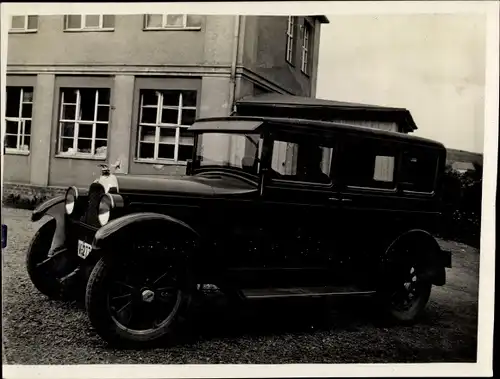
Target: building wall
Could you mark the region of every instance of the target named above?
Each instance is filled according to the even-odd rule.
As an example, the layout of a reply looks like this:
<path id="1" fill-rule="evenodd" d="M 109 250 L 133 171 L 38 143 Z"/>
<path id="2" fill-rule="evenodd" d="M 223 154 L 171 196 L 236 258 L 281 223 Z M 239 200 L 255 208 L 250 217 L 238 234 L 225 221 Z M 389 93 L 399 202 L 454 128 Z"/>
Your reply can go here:
<path id="1" fill-rule="evenodd" d="M 70 185 L 85 187 L 100 175 L 100 163 L 121 163 L 118 172 L 136 174 L 161 175 L 180 175 L 185 173 L 185 163 L 152 163 L 139 160 L 136 155 L 139 112 L 139 93 L 141 89 L 195 89 L 197 93 L 197 117 L 225 116 L 230 115 L 233 86 L 235 100 L 245 96 L 268 92 L 293 93 L 307 97 L 311 92 L 311 79 L 300 71 L 298 55 L 296 67 L 290 66 L 285 59 L 287 17 L 236 16 L 195 16 L 194 23 L 200 26 L 186 30 L 143 31 L 144 20 L 142 15 L 116 15 L 114 31 L 64 31 L 64 16 L 39 16 L 37 33 L 9 33 L 8 49 L 7 86 L 32 86 L 34 90 L 31 145 L 29 154 L 6 154 L 4 178 L 6 182 L 62 187 Z M 59 133 L 60 95 L 62 87 L 81 88 L 109 88 L 111 94 L 106 158 L 60 156 L 57 152 Z M 235 148 L 218 140 L 205 139 L 206 148 L 230 152 Z M 233 58 L 237 59 L 234 78 L 231 69 Z M 240 22 L 240 36 L 236 38 L 236 22 Z M 299 39 L 295 38 L 295 53 L 299 54 Z"/>

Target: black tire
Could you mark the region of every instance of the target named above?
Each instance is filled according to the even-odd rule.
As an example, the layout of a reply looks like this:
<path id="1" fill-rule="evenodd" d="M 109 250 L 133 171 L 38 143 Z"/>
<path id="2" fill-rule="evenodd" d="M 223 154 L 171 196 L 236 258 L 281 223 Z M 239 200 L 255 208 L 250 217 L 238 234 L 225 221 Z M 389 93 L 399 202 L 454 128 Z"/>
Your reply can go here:
<path id="1" fill-rule="evenodd" d="M 176 293 L 175 303 L 167 317 L 157 328 L 143 329 L 134 329 L 121 323 L 115 316 L 116 312 L 112 308 L 110 304 L 110 296 L 115 280 L 123 274 L 122 262 L 130 259 L 125 256 L 120 257 L 109 255 L 100 259 L 92 271 L 87 286 L 85 300 L 85 305 L 90 322 L 101 338 L 110 344 L 125 347 L 146 347 L 155 342 L 169 338 L 172 340 L 185 318 L 191 303 L 192 296 L 196 288 L 196 284 L 182 285 L 172 291 Z M 138 312 L 143 317 L 149 317 L 156 311 L 161 314 L 161 307 L 152 311 Z M 134 308 L 137 303 L 133 303 L 130 307 Z M 130 299 L 135 298 L 131 294 Z M 156 266 L 151 264 L 152 269 Z M 152 301 L 160 301 L 156 299 Z"/>
<path id="2" fill-rule="evenodd" d="M 384 290 L 379 296 L 382 313 L 382 320 L 385 324 L 396 325 L 412 325 L 419 321 L 425 309 L 431 295 L 432 283 L 420 277 L 421 273 L 425 270 L 425 266 L 415 263 L 411 264 L 407 263 L 400 266 L 402 271 L 395 273 L 395 278 L 391 278 L 390 284 L 386 286 Z M 406 271 L 409 271 L 409 275 L 406 275 Z"/>
<path id="3" fill-rule="evenodd" d="M 37 266 L 48 258 L 56 225 L 56 220 L 50 220 L 39 228 L 32 239 L 26 255 L 26 266 L 29 277 L 31 281 L 37 290 L 51 299 L 65 299 L 70 298 L 72 294 L 70 290 L 60 283 L 59 279 L 70 272 L 74 268 L 72 263 L 64 256 L 59 256 L 57 260 L 41 267 Z"/>

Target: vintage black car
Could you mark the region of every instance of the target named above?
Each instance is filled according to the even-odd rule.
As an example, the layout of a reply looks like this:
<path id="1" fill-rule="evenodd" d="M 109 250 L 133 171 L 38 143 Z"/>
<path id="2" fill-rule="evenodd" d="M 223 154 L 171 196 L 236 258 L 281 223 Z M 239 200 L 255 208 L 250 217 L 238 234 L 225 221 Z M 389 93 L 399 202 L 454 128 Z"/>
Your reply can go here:
<path id="1" fill-rule="evenodd" d="M 417 320 L 429 299 L 432 285 L 445 285 L 445 267 L 451 267 L 451 255 L 440 248 L 433 235 L 439 226 L 442 176 L 447 152 L 441 143 L 409 135 L 338 123 L 297 119 L 231 116 L 224 118 L 200 119 L 189 128 L 194 134 L 194 152 L 184 177 L 140 176 L 113 173 L 105 166 L 101 176 L 86 189 L 68 188 L 66 195 L 49 200 L 33 211 L 34 222 L 46 214 L 50 218 L 36 233 L 27 256 L 27 268 L 32 281 L 38 290 L 51 298 L 72 296 L 84 287 L 86 308 L 92 325 L 102 338 L 109 342 L 141 344 L 171 335 L 190 309 L 191 300 L 202 284 L 214 284 L 231 300 L 304 296 L 371 295 L 378 305 L 369 311 L 405 324 Z"/>

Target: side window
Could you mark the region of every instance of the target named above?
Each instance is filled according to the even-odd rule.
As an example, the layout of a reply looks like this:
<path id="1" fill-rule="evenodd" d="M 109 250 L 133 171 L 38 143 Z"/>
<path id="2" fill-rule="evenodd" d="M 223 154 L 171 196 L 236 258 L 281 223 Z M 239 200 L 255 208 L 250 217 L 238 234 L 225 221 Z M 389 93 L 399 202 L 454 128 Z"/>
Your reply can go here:
<path id="1" fill-rule="evenodd" d="M 333 148 L 321 144 L 308 141 L 300 141 L 296 138 L 274 138 L 273 149 L 271 164 L 272 174 L 274 174 L 274 179 L 298 182 L 304 182 L 322 184 L 330 184 L 331 180 L 329 175 L 333 153 Z"/>
<path id="2" fill-rule="evenodd" d="M 341 162 L 339 172 L 343 181 L 347 186 L 367 188 L 386 189 L 395 189 L 395 158 L 396 154 L 389 148 L 376 139 L 370 140 L 364 140 L 360 139 L 348 141 L 343 147 Z"/>
<path id="3" fill-rule="evenodd" d="M 403 189 L 417 192 L 430 193 L 434 190 L 434 185 L 437 167 L 437 155 L 421 151 L 417 152 L 418 151 L 405 150 L 402 155 L 401 170 L 401 178 L 400 183 Z"/>

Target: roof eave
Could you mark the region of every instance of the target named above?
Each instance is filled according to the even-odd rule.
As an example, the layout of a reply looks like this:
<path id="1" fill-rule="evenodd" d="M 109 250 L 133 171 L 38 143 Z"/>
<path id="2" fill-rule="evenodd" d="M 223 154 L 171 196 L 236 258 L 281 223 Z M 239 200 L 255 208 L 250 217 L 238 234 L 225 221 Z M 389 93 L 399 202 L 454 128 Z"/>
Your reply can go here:
<path id="1" fill-rule="evenodd" d="M 326 17 L 328 16 L 322 15 L 316 15 L 318 16 L 314 16 L 319 20 L 320 23 L 325 24 L 329 24 L 330 22 L 328 18 Z"/>

